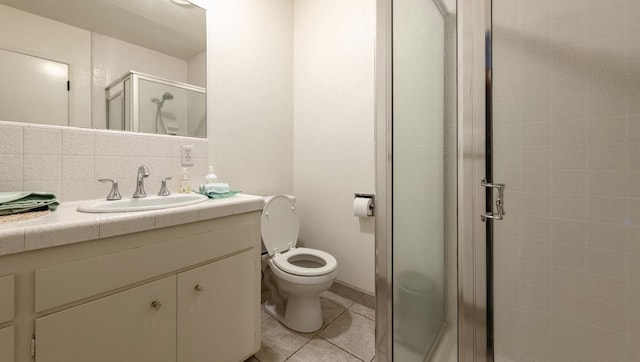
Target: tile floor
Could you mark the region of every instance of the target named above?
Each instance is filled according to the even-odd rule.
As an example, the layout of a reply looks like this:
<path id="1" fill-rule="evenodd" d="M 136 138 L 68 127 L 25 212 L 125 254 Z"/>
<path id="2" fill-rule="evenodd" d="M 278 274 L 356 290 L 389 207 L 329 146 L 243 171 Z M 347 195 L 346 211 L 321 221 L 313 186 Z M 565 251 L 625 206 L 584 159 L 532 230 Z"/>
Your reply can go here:
<path id="1" fill-rule="evenodd" d="M 279 362 L 283 361 L 312 362 L 320 361 L 341 362 L 373 361 L 375 354 L 375 314 L 374 310 L 345 297 L 327 291 L 321 294 L 321 303 L 323 311 L 324 325 L 319 331 L 312 333 L 301 333 L 290 330 L 282 325 L 263 311 L 262 318 L 262 344 L 260 351 L 244 362 Z"/>

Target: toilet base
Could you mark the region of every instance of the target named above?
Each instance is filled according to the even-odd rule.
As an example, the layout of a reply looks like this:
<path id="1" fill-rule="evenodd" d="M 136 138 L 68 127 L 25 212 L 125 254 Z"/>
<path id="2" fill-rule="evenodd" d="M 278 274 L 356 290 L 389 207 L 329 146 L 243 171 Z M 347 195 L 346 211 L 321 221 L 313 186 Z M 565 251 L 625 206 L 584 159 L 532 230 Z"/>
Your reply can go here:
<path id="1" fill-rule="evenodd" d="M 264 303 L 265 312 L 289 328 L 296 331 L 304 333 L 314 332 L 320 329 L 323 325 L 323 320 L 319 295 L 292 295 L 290 294 L 286 304 L 284 315 L 270 300 Z"/>

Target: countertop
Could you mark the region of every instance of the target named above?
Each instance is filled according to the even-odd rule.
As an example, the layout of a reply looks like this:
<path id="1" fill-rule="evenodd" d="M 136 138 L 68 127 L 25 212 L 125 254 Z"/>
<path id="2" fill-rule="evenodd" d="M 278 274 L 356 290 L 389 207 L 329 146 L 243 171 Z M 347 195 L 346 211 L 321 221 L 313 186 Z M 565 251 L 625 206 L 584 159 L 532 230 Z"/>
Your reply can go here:
<path id="1" fill-rule="evenodd" d="M 238 214 L 254 211 L 261 210 L 264 204 L 264 197 L 242 194 L 224 199 L 213 199 L 193 205 L 148 211 L 111 213 L 86 213 L 75 211 L 78 205 L 96 200 L 89 200 L 78 202 L 62 203 L 56 211 L 42 217 L 26 221 L 0 224 L 0 256 L 12 254 L 121 235 L 150 230 Z"/>

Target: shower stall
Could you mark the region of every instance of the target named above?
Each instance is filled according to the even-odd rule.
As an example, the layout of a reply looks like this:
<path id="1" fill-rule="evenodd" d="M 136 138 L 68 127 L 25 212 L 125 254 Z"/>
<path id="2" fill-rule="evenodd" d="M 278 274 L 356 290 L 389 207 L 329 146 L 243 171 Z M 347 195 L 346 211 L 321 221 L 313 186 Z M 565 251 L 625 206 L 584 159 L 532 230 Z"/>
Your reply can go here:
<path id="1" fill-rule="evenodd" d="M 640 104 L 640 0 L 508 0 L 408 1 L 378 0 L 376 59 L 377 214 L 376 218 L 377 356 L 379 361 L 640 361 Z"/>
<path id="2" fill-rule="evenodd" d="M 107 129 L 126 130 L 136 132 L 175 135 L 206 138 L 206 92 L 204 88 L 131 71 L 111 84 L 106 89 L 107 115 Z"/>

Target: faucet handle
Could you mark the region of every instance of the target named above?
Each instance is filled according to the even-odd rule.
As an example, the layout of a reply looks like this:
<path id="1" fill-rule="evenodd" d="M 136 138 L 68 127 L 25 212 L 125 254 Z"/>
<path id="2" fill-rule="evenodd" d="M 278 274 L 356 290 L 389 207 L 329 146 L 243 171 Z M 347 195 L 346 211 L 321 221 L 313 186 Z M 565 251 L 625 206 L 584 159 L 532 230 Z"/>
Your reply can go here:
<path id="1" fill-rule="evenodd" d="M 169 180 L 172 178 L 170 177 L 166 177 L 161 180 L 161 187 L 159 193 L 158 191 L 158 196 L 169 196 L 170 194 L 170 192 L 167 187 L 167 180 Z"/>
<path id="2" fill-rule="evenodd" d="M 102 183 L 111 182 L 112 186 L 111 190 L 108 195 L 106 199 L 111 201 L 112 200 L 120 200 L 121 196 L 118 189 L 118 181 L 117 181 L 113 179 L 99 179 L 98 181 Z"/>

